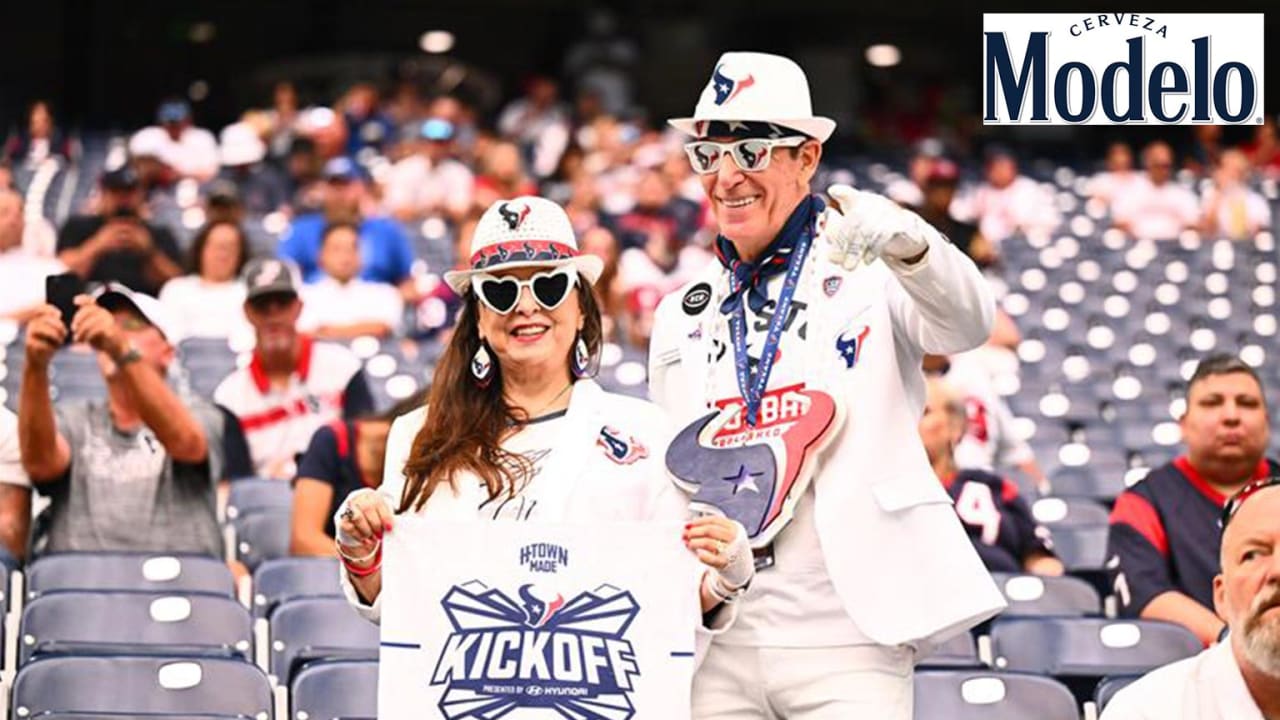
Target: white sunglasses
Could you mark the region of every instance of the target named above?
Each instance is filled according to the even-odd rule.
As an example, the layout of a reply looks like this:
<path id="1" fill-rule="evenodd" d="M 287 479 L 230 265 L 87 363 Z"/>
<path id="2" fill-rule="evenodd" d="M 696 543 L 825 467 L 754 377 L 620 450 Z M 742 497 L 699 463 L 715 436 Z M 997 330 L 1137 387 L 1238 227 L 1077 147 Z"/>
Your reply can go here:
<path id="1" fill-rule="evenodd" d="M 478 273 L 473 276 L 471 282 L 474 292 L 483 304 L 496 313 L 506 315 L 515 310 L 524 287 L 528 287 L 536 303 L 544 309 L 550 311 L 562 304 L 578 281 L 578 275 L 575 265 L 566 265 L 549 271 L 539 272 L 524 280 L 509 276 L 498 277 L 487 273 Z"/>
<path id="2" fill-rule="evenodd" d="M 685 144 L 684 148 L 694 171 L 699 174 L 710 174 L 718 171 L 726 154 L 731 155 L 738 167 L 745 172 L 757 172 L 765 170 L 769 165 L 773 148 L 780 147 L 798 147 L 810 138 L 799 136 L 793 136 L 775 139 L 761 138 L 749 138 L 727 143 L 705 140 L 693 141 Z"/>

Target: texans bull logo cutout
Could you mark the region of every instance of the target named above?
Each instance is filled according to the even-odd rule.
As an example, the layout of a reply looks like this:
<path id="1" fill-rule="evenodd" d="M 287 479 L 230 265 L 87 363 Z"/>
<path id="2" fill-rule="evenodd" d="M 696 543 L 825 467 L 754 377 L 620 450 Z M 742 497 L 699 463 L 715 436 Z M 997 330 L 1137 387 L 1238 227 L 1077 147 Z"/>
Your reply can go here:
<path id="1" fill-rule="evenodd" d="M 692 494 L 691 509 L 718 512 L 743 524 L 753 548 L 766 547 L 792 518 L 794 508 L 811 481 L 813 462 L 835 436 L 844 419 L 842 407 L 828 394 L 799 384 L 771 391 L 762 398 L 759 423 L 750 427 L 744 420 L 745 407 L 740 399 L 719 403 L 720 410 L 706 414 L 681 430 L 670 444 L 666 456 L 667 470 L 679 487 Z"/>

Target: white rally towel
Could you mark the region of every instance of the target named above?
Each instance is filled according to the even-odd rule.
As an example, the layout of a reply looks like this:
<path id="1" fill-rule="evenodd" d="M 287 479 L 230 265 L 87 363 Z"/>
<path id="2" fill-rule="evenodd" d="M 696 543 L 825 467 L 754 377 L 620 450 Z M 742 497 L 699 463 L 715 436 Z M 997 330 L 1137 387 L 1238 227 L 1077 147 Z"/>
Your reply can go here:
<path id="1" fill-rule="evenodd" d="M 378 717 L 387 720 L 431 718 L 529 720 L 658 718 L 684 720 L 690 717 L 690 686 L 694 665 L 694 632 L 700 617 L 693 557 L 681 543 L 681 526 L 667 523 L 553 524 L 509 522 L 446 523 L 405 516 L 385 538 L 383 578 Z"/>

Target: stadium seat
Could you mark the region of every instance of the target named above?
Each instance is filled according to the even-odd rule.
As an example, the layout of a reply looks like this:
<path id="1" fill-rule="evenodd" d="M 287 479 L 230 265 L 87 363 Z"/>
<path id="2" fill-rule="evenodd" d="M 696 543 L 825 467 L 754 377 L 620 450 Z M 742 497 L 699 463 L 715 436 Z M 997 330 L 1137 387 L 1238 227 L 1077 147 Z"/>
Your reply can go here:
<path id="1" fill-rule="evenodd" d="M 378 665 L 375 660 L 335 660 L 312 663 L 298 672 L 292 684 L 292 715 L 296 718 L 304 717 L 318 719 L 341 718 L 345 720 L 371 720 L 377 716 L 377 693 Z"/>
<path id="2" fill-rule="evenodd" d="M 1109 472 L 1095 471 L 1096 464 L 1085 467 L 1066 467 L 1051 471 L 1049 475 L 1054 496 L 1069 498 L 1085 498 L 1109 504 L 1125 489 L 1123 469 L 1119 472 Z"/>
<path id="3" fill-rule="evenodd" d="M 300 598 L 280 604 L 270 615 L 270 673 L 285 684 L 305 663 L 323 659 L 376 659 L 379 645 L 379 628 L 358 615 L 344 598 Z"/>
<path id="4" fill-rule="evenodd" d="M 1092 585 L 1080 579 L 1068 576 L 1051 577 L 1017 574 L 993 573 L 993 577 L 1008 603 L 1007 609 L 1002 612 L 1001 617 L 1032 616 L 1048 617 L 1057 616 L 1077 616 L 1100 615 L 1102 611 L 1101 598 Z"/>
<path id="5" fill-rule="evenodd" d="M 1099 711 L 1103 710 L 1115 695 L 1121 690 L 1141 677 L 1141 674 L 1123 674 L 1104 677 L 1098 684 L 1094 692 L 1093 699 Z"/>
<path id="6" fill-rule="evenodd" d="M 167 717 L 238 718 L 268 719 L 272 717 L 272 689 L 266 676 L 259 668 L 241 660 L 207 658 L 122 656 L 45 657 L 34 661 L 17 673 L 12 690 L 12 708 L 14 717 L 139 717 L 162 715 Z"/>
<path id="7" fill-rule="evenodd" d="M 1105 566 L 1109 525 L 1091 525 L 1089 526 L 1055 528 L 1053 532 L 1056 553 L 1069 571 L 1101 571 Z"/>
<path id="8" fill-rule="evenodd" d="M 271 509 L 241 514 L 230 521 L 235 533 L 235 557 L 252 570 L 266 560 L 288 556 L 289 552 L 291 528 L 291 509 Z"/>
<path id="9" fill-rule="evenodd" d="M 336 559 L 316 557 L 288 557 L 264 561 L 253 573 L 253 591 L 252 612 L 255 618 L 267 618 L 278 604 L 300 597 L 315 596 L 331 596 L 338 597 L 342 595 L 338 579 L 340 565 Z"/>
<path id="10" fill-rule="evenodd" d="M 292 485 L 288 481 L 257 478 L 242 478 L 231 481 L 226 510 L 227 520 L 233 520 L 239 516 L 254 512 L 287 510 L 291 510 L 293 499 Z"/>
<path id="11" fill-rule="evenodd" d="M 996 673 L 980 670 L 924 670 L 916 673 L 914 680 L 914 717 L 918 720 L 1028 720 L 1077 720 L 1080 716 L 1074 697 L 1066 687 L 1051 678 L 1017 673 Z"/>
<path id="12" fill-rule="evenodd" d="M 1036 521 L 1054 530 L 1063 527 L 1075 527 L 1089 525 L 1106 525 L 1109 521 L 1109 511 L 1104 505 L 1089 499 L 1051 496 L 1038 499 L 1032 505 L 1032 512 Z"/>
<path id="13" fill-rule="evenodd" d="M 976 668 L 984 666 L 978 654 L 975 638 L 968 632 L 964 632 L 935 647 L 931 653 L 919 659 L 918 667 L 939 668 Z"/>
<path id="14" fill-rule="evenodd" d="M 1204 647 L 1192 632 L 1178 625 L 1156 621 L 1117 621 L 1099 618 L 997 618 L 990 634 L 995 665 L 998 669 L 1038 673 L 1061 677 L 1101 677 L 1114 674 L 1146 672 L 1156 667 L 1195 655 Z"/>
<path id="15" fill-rule="evenodd" d="M 227 565 L 221 560 L 201 555 L 164 555 L 129 553 L 82 552 L 78 553 L 57 553 L 42 556 L 28 566 L 26 578 L 26 595 L 29 600 L 49 591 L 68 590 L 125 590 L 164 593 L 209 593 L 235 597 L 234 580 Z"/>
<path id="16" fill-rule="evenodd" d="M 252 658 L 252 621 L 246 609 L 237 600 L 219 595 L 194 593 L 181 595 L 135 592 L 58 591 L 44 594 L 28 603 L 22 613 L 19 635 L 19 663 L 24 664 L 34 657 L 49 654 L 115 653 L 120 654 L 168 654 Z"/>

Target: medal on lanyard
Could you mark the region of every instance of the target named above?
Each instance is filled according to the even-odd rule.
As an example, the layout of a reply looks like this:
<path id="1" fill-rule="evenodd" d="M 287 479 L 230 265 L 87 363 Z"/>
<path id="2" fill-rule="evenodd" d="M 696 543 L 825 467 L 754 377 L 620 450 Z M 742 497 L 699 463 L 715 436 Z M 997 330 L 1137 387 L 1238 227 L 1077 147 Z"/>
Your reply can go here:
<path id="1" fill-rule="evenodd" d="M 738 307 L 736 312 L 729 320 L 730 332 L 734 348 L 734 357 L 737 382 L 745 404 L 745 420 L 748 425 L 756 425 L 761 402 L 765 392 L 783 330 L 790 312 L 793 298 L 812 239 L 812 222 L 801 235 L 792 253 L 774 313 L 770 321 L 755 376 L 752 378 L 747 351 L 746 332 L 746 298 Z"/>

